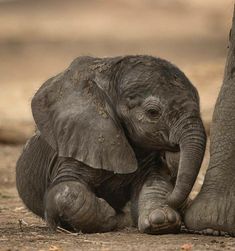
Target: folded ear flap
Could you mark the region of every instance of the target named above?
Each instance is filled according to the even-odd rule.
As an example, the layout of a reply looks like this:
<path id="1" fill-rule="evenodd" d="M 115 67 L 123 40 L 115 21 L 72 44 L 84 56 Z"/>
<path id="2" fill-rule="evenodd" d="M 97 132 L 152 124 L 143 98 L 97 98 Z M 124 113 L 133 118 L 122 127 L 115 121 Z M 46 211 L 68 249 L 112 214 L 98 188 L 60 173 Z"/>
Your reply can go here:
<path id="1" fill-rule="evenodd" d="M 79 73 L 79 69 L 69 68 L 66 71 L 52 78 L 45 82 L 32 99 L 32 110 L 34 119 L 43 138 L 57 151 L 59 156 L 66 157 L 70 157 L 89 165 L 90 167 L 112 171 L 116 173 L 129 173 L 134 172 L 137 168 L 137 163 L 134 152 L 129 144 L 113 110 L 106 94 L 92 79 L 89 79 L 89 74 Z"/>

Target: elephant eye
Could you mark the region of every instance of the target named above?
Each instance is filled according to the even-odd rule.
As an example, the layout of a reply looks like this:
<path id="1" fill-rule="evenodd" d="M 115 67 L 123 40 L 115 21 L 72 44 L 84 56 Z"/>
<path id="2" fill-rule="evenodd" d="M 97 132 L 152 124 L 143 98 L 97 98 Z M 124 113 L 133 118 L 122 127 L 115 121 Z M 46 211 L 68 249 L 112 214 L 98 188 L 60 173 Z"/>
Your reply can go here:
<path id="1" fill-rule="evenodd" d="M 160 115 L 160 110 L 155 108 L 148 108 L 146 112 L 147 112 L 148 117 L 153 118 L 151 119 L 155 119 L 159 117 Z"/>

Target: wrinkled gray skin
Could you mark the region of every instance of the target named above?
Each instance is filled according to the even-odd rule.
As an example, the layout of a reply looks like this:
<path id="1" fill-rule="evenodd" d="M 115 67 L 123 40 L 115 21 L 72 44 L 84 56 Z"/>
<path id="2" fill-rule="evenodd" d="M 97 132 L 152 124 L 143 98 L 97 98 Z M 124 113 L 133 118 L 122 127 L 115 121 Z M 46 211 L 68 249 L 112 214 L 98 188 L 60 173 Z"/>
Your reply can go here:
<path id="1" fill-rule="evenodd" d="M 231 32 L 230 33 L 230 41 L 222 88 L 221 88 L 219 96 L 217 100 L 213 116 L 211 132 L 210 162 L 201 191 L 187 211 L 185 217 L 185 223 L 188 229 L 209 235 L 223 235 L 228 234 L 232 236 L 235 236 L 235 168 L 235 73 L 235 20 L 235 8 L 234 10 L 233 23 Z"/>
<path id="2" fill-rule="evenodd" d="M 53 230 L 58 225 L 75 231 L 90 232 L 100 232 L 109 231 L 125 225 L 123 208 L 127 202 L 131 200 L 131 212 L 133 221 L 140 231 L 153 234 L 170 233 L 179 232 L 181 217 L 178 210 L 187 199 L 197 176 L 204 154 L 206 138 L 204 129 L 200 116 L 198 95 L 196 90 L 180 70 L 165 60 L 148 56 L 125 56 L 127 57 L 105 58 L 80 57 L 74 60 L 67 70 L 45 82 L 32 99 L 32 112 L 38 129 L 36 135 L 29 140 L 17 164 L 16 174 L 18 191 L 26 206 L 36 214 L 44 218 Z"/>

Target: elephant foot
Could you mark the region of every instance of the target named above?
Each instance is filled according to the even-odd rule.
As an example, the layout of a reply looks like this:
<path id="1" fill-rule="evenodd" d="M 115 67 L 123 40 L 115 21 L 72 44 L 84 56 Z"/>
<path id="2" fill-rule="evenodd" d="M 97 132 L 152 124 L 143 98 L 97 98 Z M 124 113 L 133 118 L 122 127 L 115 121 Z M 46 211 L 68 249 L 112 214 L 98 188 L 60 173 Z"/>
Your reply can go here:
<path id="1" fill-rule="evenodd" d="M 184 217 L 184 221 L 187 231 L 192 233 L 208 235 L 221 236 L 225 236 L 229 235 L 231 236 L 235 236 L 235 198 L 230 186 L 227 192 L 220 192 L 224 189 L 216 193 L 213 189 L 204 189 L 198 196 L 188 209 L 187 209 Z"/>
<path id="2" fill-rule="evenodd" d="M 177 212 L 169 207 L 165 206 L 166 207 L 160 207 L 151 212 L 149 215 L 141 215 L 139 218 L 138 223 L 138 227 L 140 231 L 141 232 L 151 234 L 161 234 L 178 233 L 180 230 L 181 222 L 181 218 L 178 212 Z"/>

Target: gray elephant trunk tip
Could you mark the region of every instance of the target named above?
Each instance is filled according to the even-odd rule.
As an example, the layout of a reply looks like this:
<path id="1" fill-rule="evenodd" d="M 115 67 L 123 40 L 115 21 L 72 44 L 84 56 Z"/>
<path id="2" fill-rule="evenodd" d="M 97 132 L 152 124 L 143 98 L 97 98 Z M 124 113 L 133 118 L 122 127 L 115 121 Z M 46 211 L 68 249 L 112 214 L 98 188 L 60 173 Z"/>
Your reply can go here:
<path id="1" fill-rule="evenodd" d="M 166 201 L 169 206 L 176 209 L 180 208 L 183 204 L 184 202 L 185 201 L 181 199 L 180 201 L 179 198 L 180 196 L 181 198 L 181 193 L 178 189 L 178 191 L 173 190 L 175 191 L 168 195 L 168 196 Z"/>

